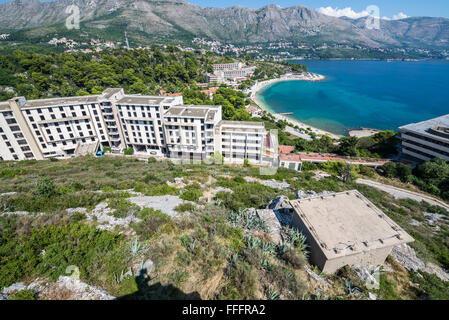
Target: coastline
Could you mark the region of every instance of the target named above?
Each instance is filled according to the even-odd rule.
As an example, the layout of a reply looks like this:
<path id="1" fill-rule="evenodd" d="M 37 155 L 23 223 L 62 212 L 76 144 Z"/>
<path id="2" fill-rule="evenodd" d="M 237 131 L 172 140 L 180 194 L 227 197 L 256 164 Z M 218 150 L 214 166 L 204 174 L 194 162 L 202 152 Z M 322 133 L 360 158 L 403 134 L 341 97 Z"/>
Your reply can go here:
<path id="1" fill-rule="evenodd" d="M 265 105 L 258 99 L 257 95 L 260 91 L 268 86 L 272 85 L 279 82 L 290 81 L 309 81 L 314 82 L 326 80 L 325 76 L 314 73 L 302 73 L 304 74 L 296 75 L 289 74 L 278 78 L 260 82 L 251 87 L 251 95 L 250 97 L 259 108 L 271 114 L 274 118 L 278 120 L 282 120 L 290 123 L 294 126 L 297 126 L 302 129 L 306 130 L 310 128 L 312 132 L 316 133 L 318 135 L 326 135 L 334 139 L 339 139 L 343 136 L 332 133 L 312 126 L 301 122 L 291 117 L 288 117 L 284 115 L 274 113 Z"/>

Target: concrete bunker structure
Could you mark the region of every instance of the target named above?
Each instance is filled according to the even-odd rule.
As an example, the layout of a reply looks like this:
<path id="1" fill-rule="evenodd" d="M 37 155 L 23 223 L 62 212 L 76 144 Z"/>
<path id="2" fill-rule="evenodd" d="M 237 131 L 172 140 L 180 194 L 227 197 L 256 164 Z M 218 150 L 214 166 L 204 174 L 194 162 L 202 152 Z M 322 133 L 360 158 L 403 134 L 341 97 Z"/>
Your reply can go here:
<path id="1" fill-rule="evenodd" d="M 356 190 L 345 192 L 290 201 L 293 208 L 292 224 L 302 232 L 307 238 L 310 254 L 310 261 L 317 266 L 325 273 L 333 273 L 345 265 L 359 265 L 367 268 L 383 264 L 394 246 L 415 241 L 414 239 L 388 217 L 383 212 Z"/>

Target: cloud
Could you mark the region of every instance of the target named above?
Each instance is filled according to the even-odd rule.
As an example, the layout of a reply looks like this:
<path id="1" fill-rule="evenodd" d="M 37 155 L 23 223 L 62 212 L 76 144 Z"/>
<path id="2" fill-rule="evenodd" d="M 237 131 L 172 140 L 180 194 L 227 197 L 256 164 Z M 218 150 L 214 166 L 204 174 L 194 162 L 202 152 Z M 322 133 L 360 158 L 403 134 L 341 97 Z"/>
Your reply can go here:
<path id="1" fill-rule="evenodd" d="M 330 7 L 321 7 L 317 9 L 317 11 L 323 14 L 330 16 L 336 17 L 340 17 L 344 16 L 352 19 L 356 19 L 368 16 L 369 15 L 368 11 L 355 12 L 351 7 L 347 7 L 343 9 L 335 8 L 333 8 L 329 6 Z"/>
<path id="2" fill-rule="evenodd" d="M 342 9 L 337 8 L 333 8 L 329 6 L 330 7 L 321 7 L 316 10 L 321 13 L 329 16 L 338 17 L 347 17 L 353 19 L 357 19 L 365 17 L 370 15 L 370 13 L 366 10 L 359 12 L 354 11 L 351 7 L 347 7 Z M 408 18 L 409 16 L 402 12 L 399 12 L 399 13 L 395 15 L 391 18 L 385 16 L 381 19 L 388 20 L 398 20 Z"/>
<path id="3" fill-rule="evenodd" d="M 409 18 L 409 16 L 402 12 L 397 13 L 399 14 L 393 15 L 392 19 L 394 20 L 398 20 L 402 19 Z"/>

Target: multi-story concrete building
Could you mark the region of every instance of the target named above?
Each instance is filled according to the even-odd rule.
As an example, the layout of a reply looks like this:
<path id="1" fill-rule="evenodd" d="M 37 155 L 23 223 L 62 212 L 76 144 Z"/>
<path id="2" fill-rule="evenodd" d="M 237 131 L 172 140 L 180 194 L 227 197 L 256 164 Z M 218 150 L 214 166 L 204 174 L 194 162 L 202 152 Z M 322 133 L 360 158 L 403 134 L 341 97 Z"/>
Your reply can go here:
<path id="1" fill-rule="evenodd" d="M 245 66 L 245 64 L 240 62 L 234 62 L 234 63 L 216 64 L 213 65 L 214 72 L 220 71 L 227 70 L 239 69 Z"/>
<path id="2" fill-rule="evenodd" d="M 225 82 L 226 80 L 230 80 L 245 79 L 250 76 L 254 74 L 256 67 L 252 66 L 248 67 L 243 63 L 232 63 L 228 64 L 219 64 L 213 65 L 214 69 L 214 74 L 207 74 L 207 82 L 210 83 L 214 82 L 221 83 Z"/>
<path id="3" fill-rule="evenodd" d="M 419 160 L 420 161 L 427 161 L 437 157 L 449 161 L 449 114 L 443 116 L 418 123 L 409 124 L 398 129 L 401 141 L 401 150 L 403 154 Z"/>
<path id="4" fill-rule="evenodd" d="M 263 122 L 244 122 L 222 121 L 222 110 L 220 106 L 183 105 L 182 96 L 176 97 L 125 95 L 122 88 L 111 88 L 105 90 L 101 95 L 33 100 L 28 101 L 22 97 L 14 98 L 0 104 L 0 160 L 12 160 L 58 158 L 65 158 L 94 152 L 109 146 L 114 153 L 121 153 L 126 148 L 132 148 L 136 154 L 181 159 L 203 160 L 212 157 L 218 152 L 224 156 L 224 161 L 230 163 L 242 163 L 246 157 L 251 163 L 269 165 L 275 156 L 267 157 L 263 152 L 268 135 Z"/>
<path id="5" fill-rule="evenodd" d="M 222 117 L 221 106 L 182 105 L 172 107 L 164 114 L 165 132 L 167 139 L 166 143 L 168 148 L 167 155 L 171 158 L 187 158 L 193 160 L 203 160 L 215 155 L 215 144 L 216 140 L 215 133 L 215 129 Z"/>
<path id="6" fill-rule="evenodd" d="M 263 122 L 224 121 L 220 121 L 217 126 L 216 136 L 221 137 L 221 141 L 217 145 L 217 151 L 221 153 L 226 161 L 233 163 L 243 163 L 245 158 L 254 163 L 262 164 L 264 160 L 264 152 L 267 133 Z"/>

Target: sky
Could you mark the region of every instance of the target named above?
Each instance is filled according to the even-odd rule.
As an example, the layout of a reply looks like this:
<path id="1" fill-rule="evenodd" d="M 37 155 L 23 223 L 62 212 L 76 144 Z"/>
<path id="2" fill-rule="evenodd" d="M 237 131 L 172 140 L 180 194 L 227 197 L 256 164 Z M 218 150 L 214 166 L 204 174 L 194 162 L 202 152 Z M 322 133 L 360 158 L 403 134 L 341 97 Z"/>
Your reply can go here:
<path id="1" fill-rule="evenodd" d="M 313 9 L 317 9 L 321 12 L 329 15 L 338 16 L 346 15 L 352 18 L 356 18 L 367 15 L 367 6 L 374 5 L 379 8 L 379 16 L 383 18 L 395 19 L 404 18 L 410 16 L 421 16 L 442 17 L 449 18 L 449 0 L 185 0 L 203 7 L 226 7 L 234 5 L 239 5 L 254 8 L 259 8 L 267 4 L 274 3 L 284 7 L 288 7 L 296 5 L 304 5 Z M 9 0 L 0 0 L 1 3 Z"/>

